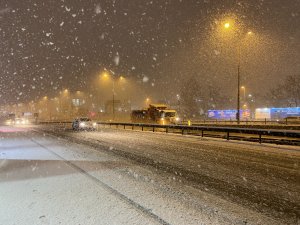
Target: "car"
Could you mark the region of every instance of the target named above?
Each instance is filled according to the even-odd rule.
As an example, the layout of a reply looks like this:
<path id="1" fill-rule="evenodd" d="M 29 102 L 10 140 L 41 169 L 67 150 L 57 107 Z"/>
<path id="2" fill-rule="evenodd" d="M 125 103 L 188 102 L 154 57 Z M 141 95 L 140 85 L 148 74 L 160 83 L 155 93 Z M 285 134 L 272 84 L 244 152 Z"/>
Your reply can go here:
<path id="1" fill-rule="evenodd" d="M 92 120 L 86 117 L 81 117 L 83 118 L 76 118 L 72 123 L 72 129 L 75 130 L 96 130 L 97 124 L 96 122 L 90 121 Z"/>
<path id="2" fill-rule="evenodd" d="M 10 119 L 6 120 L 5 124 L 8 125 L 24 125 L 29 124 L 29 120 L 24 118 L 16 118 L 14 119 Z"/>
<path id="3" fill-rule="evenodd" d="M 14 125 L 15 121 L 14 119 L 7 119 L 5 122 L 6 125 Z"/>

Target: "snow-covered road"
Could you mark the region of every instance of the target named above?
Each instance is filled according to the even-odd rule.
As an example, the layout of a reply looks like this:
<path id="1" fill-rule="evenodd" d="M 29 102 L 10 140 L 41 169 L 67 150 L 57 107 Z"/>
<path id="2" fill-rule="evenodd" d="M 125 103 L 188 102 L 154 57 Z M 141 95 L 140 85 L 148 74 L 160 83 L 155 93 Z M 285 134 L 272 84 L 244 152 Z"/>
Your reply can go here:
<path id="1" fill-rule="evenodd" d="M 299 222 L 299 203 L 299 189 L 298 177 L 299 149 L 290 147 L 286 149 L 282 148 L 260 147 L 256 145 L 230 143 L 170 135 L 156 134 L 105 129 L 98 132 L 74 132 L 55 129 L 50 132 L 44 132 L 42 128 L 18 128 L 0 127 L 0 224 L 204 224 L 294 224 Z M 273 216 L 279 209 L 273 206 L 265 206 L 264 203 L 288 203 L 292 205 L 283 205 L 281 215 Z M 267 198 L 271 195 L 273 199 L 261 199 L 261 206 L 258 198 Z M 250 199 L 257 199 L 258 204 L 253 206 L 256 202 Z M 246 196 L 249 189 L 249 195 L 256 194 L 256 196 Z M 290 212 L 291 207 L 296 207 Z"/>

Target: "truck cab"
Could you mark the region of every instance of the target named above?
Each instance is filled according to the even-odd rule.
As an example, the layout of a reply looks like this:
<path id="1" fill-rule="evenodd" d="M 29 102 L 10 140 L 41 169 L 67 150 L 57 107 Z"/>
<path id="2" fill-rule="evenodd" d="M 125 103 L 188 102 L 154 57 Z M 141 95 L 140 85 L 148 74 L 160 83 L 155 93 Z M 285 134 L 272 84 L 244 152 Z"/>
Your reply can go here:
<path id="1" fill-rule="evenodd" d="M 176 110 L 170 109 L 169 109 L 167 105 L 163 104 L 150 104 L 148 109 L 151 120 L 156 122 L 156 123 L 164 125 L 169 124 L 175 124 L 179 122 L 179 118 L 178 118 Z"/>

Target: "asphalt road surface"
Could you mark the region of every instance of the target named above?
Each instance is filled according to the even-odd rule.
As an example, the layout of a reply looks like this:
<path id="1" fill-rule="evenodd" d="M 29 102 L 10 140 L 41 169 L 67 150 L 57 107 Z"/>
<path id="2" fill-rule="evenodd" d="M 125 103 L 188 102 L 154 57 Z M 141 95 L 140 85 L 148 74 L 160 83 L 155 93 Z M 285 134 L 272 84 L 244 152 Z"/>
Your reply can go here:
<path id="1" fill-rule="evenodd" d="M 206 138 L 135 131 L 126 131 L 106 128 L 93 132 L 74 132 L 70 130 L 47 126 L 19 128 L 0 127 L 0 224 L 273 224 L 300 224 L 300 191 L 300 175 L 299 171 L 300 155 L 300 147 L 282 146 L 221 140 Z"/>

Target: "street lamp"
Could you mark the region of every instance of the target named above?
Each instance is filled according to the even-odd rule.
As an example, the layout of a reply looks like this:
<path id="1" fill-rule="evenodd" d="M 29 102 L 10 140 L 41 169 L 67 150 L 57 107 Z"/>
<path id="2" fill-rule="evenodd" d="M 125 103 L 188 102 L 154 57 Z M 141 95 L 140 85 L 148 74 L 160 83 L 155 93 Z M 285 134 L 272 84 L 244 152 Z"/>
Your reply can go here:
<path id="1" fill-rule="evenodd" d="M 245 86 L 241 86 L 241 89 L 243 89 L 243 93 L 245 95 L 243 97 L 245 102 L 246 100 L 246 91 Z"/>
<path id="2" fill-rule="evenodd" d="M 178 94 L 176 94 L 177 101 L 178 113 L 180 113 L 180 95 Z"/>
<path id="3" fill-rule="evenodd" d="M 50 118 L 49 109 L 48 96 L 44 96 L 42 99 L 42 102 L 45 102 L 43 103 L 45 104 L 42 103 L 42 106 L 43 108 L 43 104 L 44 105 L 45 107 L 46 114 L 45 112 L 46 119 L 48 115 Z"/>
<path id="4" fill-rule="evenodd" d="M 238 54 L 237 71 L 237 110 L 236 114 L 237 124 L 240 124 L 240 73 L 241 55 L 241 40 L 239 40 L 238 43 Z M 224 28 L 226 29 L 229 29 L 231 27 L 229 22 L 227 22 L 224 24 Z M 254 34 L 250 31 L 249 31 L 245 34 L 250 35 Z M 245 94 L 245 86 L 244 89 L 244 96 Z"/>
<path id="5" fill-rule="evenodd" d="M 146 107 L 148 107 L 150 102 L 150 98 L 148 96 L 145 100 Z"/>
<path id="6" fill-rule="evenodd" d="M 113 122 L 115 119 L 115 77 L 113 72 L 111 76 L 110 75 L 107 71 L 106 71 L 102 73 L 102 77 L 105 79 L 109 79 L 110 76 L 112 80 L 112 106 L 113 118 Z M 119 76 L 119 80 L 122 81 L 126 80 L 125 79 L 123 76 Z"/>
<path id="7" fill-rule="evenodd" d="M 230 26 L 230 23 L 228 22 L 224 24 L 224 26 L 227 30 Z"/>

